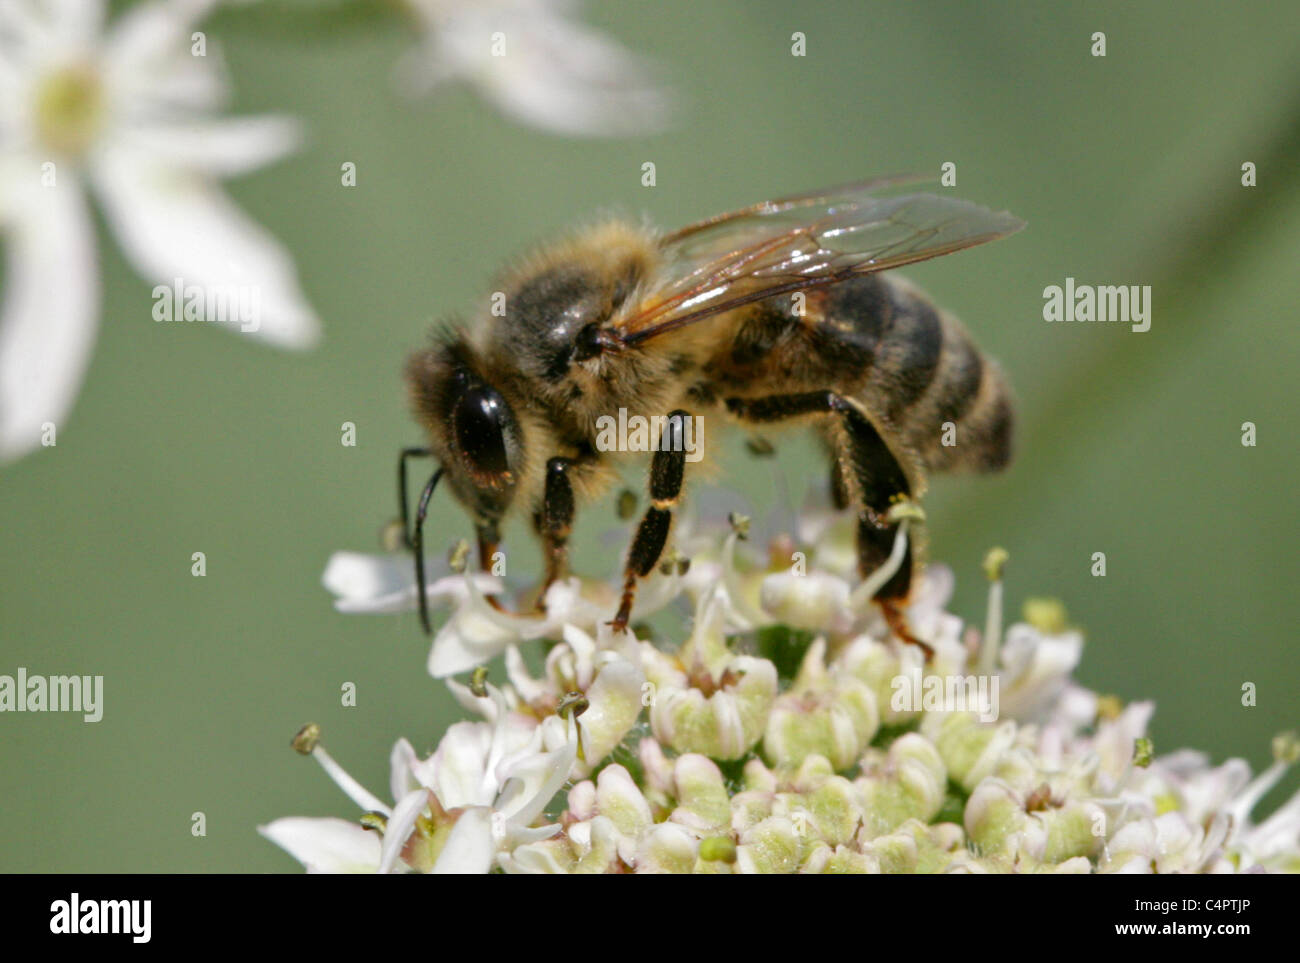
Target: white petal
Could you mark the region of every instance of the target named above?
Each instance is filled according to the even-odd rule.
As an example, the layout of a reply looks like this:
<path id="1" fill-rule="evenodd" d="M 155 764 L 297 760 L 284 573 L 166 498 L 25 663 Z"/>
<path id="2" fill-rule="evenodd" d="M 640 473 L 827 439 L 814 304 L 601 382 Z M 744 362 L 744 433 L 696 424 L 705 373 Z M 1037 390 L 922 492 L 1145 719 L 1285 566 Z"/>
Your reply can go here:
<path id="1" fill-rule="evenodd" d="M 36 10 L 23 3 L 0 4 L 0 30 L 10 34 L 22 41 L 28 41 L 40 35 L 45 28 Z"/>
<path id="2" fill-rule="evenodd" d="M 444 682 L 462 709 L 480 716 L 486 721 L 490 723 L 495 721 L 498 715 L 498 707 L 494 700 L 477 697 L 468 686 L 460 683 L 451 678 L 445 678 Z"/>
<path id="3" fill-rule="evenodd" d="M 507 648 L 505 655 L 505 661 L 508 678 L 522 700 L 530 703 L 540 700 L 549 693 L 548 688 L 544 681 L 534 679 L 529 673 L 528 668 L 518 648 Z"/>
<path id="4" fill-rule="evenodd" d="M 213 319 L 281 347 L 308 348 L 318 339 L 319 321 L 299 289 L 293 263 L 279 242 L 246 216 L 208 179 L 193 173 L 160 164 L 143 154 L 110 146 L 99 152 L 94 167 L 95 182 L 111 226 L 129 259 L 143 276 L 166 287 L 176 282 L 246 300 L 255 308 L 248 316 Z"/>
<path id="5" fill-rule="evenodd" d="M 563 850 L 554 844 L 534 844 L 518 846 L 512 853 L 500 855 L 500 865 L 507 874 L 563 874 L 567 872 L 567 863 L 562 863 L 559 858 Z"/>
<path id="6" fill-rule="evenodd" d="M 509 778 L 521 780 L 525 788 L 510 805 L 511 811 L 508 815 L 511 822 L 522 827 L 528 826 L 541 814 L 554 796 L 569 778 L 570 772 L 577 755 L 577 732 L 573 717 L 569 717 L 568 726 L 568 739 L 563 747 L 552 752 L 535 755 L 528 759 L 516 760 L 509 763 Z"/>
<path id="7" fill-rule="evenodd" d="M 846 631 L 852 625 L 852 614 L 848 608 L 850 589 L 847 581 L 832 575 L 817 571 L 800 574 L 790 571 L 781 571 L 763 577 L 760 588 L 760 604 L 767 613 L 793 627 L 820 630 Z"/>
<path id="8" fill-rule="evenodd" d="M 1268 859 L 1289 852 L 1293 852 L 1300 842 L 1300 793 L 1299 791 L 1258 826 L 1251 830 L 1245 842 L 1246 847 L 1252 856 L 1259 860 Z"/>
<path id="9" fill-rule="evenodd" d="M 682 865 L 688 865 L 694 860 L 698 845 L 696 838 L 687 829 L 674 823 L 663 822 L 656 825 L 640 839 L 636 860 L 637 873 L 659 873 L 672 872 Z"/>
<path id="10" fill-rule="evenodd" d="M 498 611 L 489 605 L 483 595 L 479 582 L 464 578 L 463 583 L 469 592 L 467 598 L 436 634 L 428 661 L 428 671 L 437 679 L 469 670 L 493 658 L 511 646 L 524 640 L 539 637 L 552 629 L 555 624 L 549 611 L 545 618 L 517 616 Z"/>
<path id="11" fill-rule="evenodd" d="M 400 863 L 400 855 L 415 828 L 416 822 L 421 813 L 429 806 L 428 790 L 421 788 L 408 793 L 397 802 L 385 826 L 378 871 L 385 874 L 406 869 L 405 863 Z"/>
<path id="12" fill-rule="evenodd" d="M 42 424 L 49 422 L 61 429 L 76 396 L 93 347 L 97 318 L 99 283 L 93 229 L 80 185 L 65 170 L 59 170 L 57 187 L 39 187 L 37 168 L 30 170 L 31 188 L 17 189 L 6 199 L 6 251 L 5 288 L 0 308 L 0 459 L 16 458 L 41 444 Z"/>
<path id="13" fill-rule="evenodd" d="M 410 560 L 399 556 L 382 556 L 343 551 L 332 553 L 322 577 L 323 585 L 342 600 L 369 600 L 385 596 L 410 586 L 412 581 Z"/>
<path id="14" fill-rule="evenodd" d="M 525 11 L 518 7 L 503 11 L 473 12 L 444 23 L 426 49 L 432 57 L 431 80 L 459 74 L 474 82 L 506 112 L 527 123 L 559 133 L 583 136 L 651 133 L 664 128 L 669 110 L 668 97 L 654 85 L 648 66 L 627 48 L 595 31 L 540 10 Z M 505 56 L 493 56 L 488 40 L 495 30 L 506 34 Z"/>
<path id="15" fill-rule="evenodd" d="M 494 729 L 492 724 L 477 722 L 458 722 L 447 729 L 432 760 L 432 785 L 442 806 L 447 809 L 469 806 L 490 805 L 496 790 L 495 781 L 485 787 L 487 761 L 492 745 Z"/>
<path id="16" fill-rule="evenodd" d="M 579 764 L 579 773 L 589 772 L 618 746 L 640 717 L 645 676 L 640 666 L 620 657 L 604 664 L 585 693 L 590 706 L 579 719 L 585 762 Z"/>
<path id="17" fill-rule="evenodd" d="M 42 49 L 47 55 L 62 58 L 84 54 L 98 38 L 104 15 L 104 0 L 46 0 L 42 3 L 33 3 L 26 0 L 6 0 L 0 7 L 0 29 L 16 39 L 18 44 Z"/>
<path id="18" fill-rule="evenodd" d="M 410 742 L 404 737 L 398 739 L 390 753 L 390 786 L 392 798 L 396 800 L 401 799 L 411 792 L 421 787 L 422 783 L 416 775 L 420 762 Z"/>
<path id="19" fill-rule="evenodd" d="M 475 807 L 467 810 L 460 815 L 445 843 L 432 870 L 435 874 L 485 874 L 492 868 L 496 848 L 492 835 L 491 825 L 492 815 L 490 810 L 484 807 Z"/>
<path id="20" fill-rule="evenodd" d="M 76 53 L 87 51 L 96 41 L 102 26 L 104 14 L 104 0 L 46 0 L 33 5 L 34 20 L 39 21 L 47 43 L 56 46 L 60 51 Z M 9 2 L 4 5 L 13 8 L 12 16 L 21 23 L 23 3 L 19 2 Z"/>
<path id="21" fill-rule="evenodd" d="M 161 165 L 171 165 L 222 177 L 237 175 L 262 167 L 292 152 L 301 142 L 300 125 L 291 118 L 272 116 L 196 120 L 188 123 L 142 126 L 123 134 L 131 149 L 153 158 Z"/>
<path id="22" fill-rule="evenodd" d="M 1069 632 L 1059 635 L 1045 635 L 1025 623 L 1016 623 L 1009 628 L 1000 654 L 1002 683 L 1001 688 L 1001 711 L 1009 718 L 1028 722 L 1040 720 L 1055 706 L 1082 654 L 1084 637 L 1078 632 Z"/>
<path id="23" fill-rule="evenodd" d="M 313 873 L 372 873 L 376 871 L 380 860 L 380 841 L 374 832 L 365 830 L 357 823 L 335 818 L 287 817 L 258 828 L 259 833 L 284 849 Z"/>
<path id="24" fill-rule="evenodd" d="M 508 841 L 510 845 L 529 845 L 555 836 L 563 828 L 557 822 L 536 827 L 528 827 L 522 828 L 513 825 L 509 826 L 508 835 Z"/>
<path id="25" fill-rule="evenodd" d="M 375 614 L 414 611 L 417 607 L 417 597 L 411 560 L 408 556 L 337 552 L 330 557 L 322 577 L 323 586 L 338 596 L 334 604 L 338 611 L 357 614 Z M 471 593 L 462 575 L 445 575 L 428 582 L 426 596 L 434 610 L 449 601 L 463 602 Z M 473 575 L 474 583 L 483 594 L 500 594 L 504 589 L 503 579 L 481 572 Z M 430 562 L 428 572 L 437 568 Z"/>
<path id="26" fill-rule="evenodd" d="M 113 20 L 105 40 L 106 51 L 111 55 L 108 59 L 137 59 L 155 55 L 170 44 L 173 38 L 182 34 L 205 15 L 216 0 L 148 0 L 132 7 Z M 67 0 L 73 4 L 81 0 Z"/>
<path id="27" fill-rule="evenodd" d="M 229 95 L 216 45 L 209 36 L 204 57 L 194 56 L 191 51 L 191 29 L 213 4 L 213 0 L 154 0 L 135 5 L 113 20 L 104 38 L 101 58 L 110 95 L 116 109 L 132 120 L 183 110 L 210 109 L 222 105 Z"/>

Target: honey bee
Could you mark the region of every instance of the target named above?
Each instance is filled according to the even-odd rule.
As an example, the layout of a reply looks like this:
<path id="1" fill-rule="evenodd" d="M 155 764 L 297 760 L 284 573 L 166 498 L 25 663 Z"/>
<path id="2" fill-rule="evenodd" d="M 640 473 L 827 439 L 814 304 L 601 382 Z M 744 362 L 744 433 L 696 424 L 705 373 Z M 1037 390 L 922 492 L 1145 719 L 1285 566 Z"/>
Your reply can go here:
<path id="1" fill-rule="evenodd" d="M 481 565 L 487 570 L 498 547 L 500 524 L 515 509 L 529 512 L 545 553 L 545 587 L 566 574 L 567 545 L 577 505 L 601 494 L 618 476 L 617 463 L 629 455 L 598 444 L 601 418 L 623 412 L 663 426 L 649 459 L 648 501 L 626 556 L 622 597 L 611 624 L 625 630 L 633 609 L 638 582 L 652 573 L 664 553 L 688 468 L 684 439 L 688 418 L 758 427 L 788 421 L 814 426 L 827 448 L 834 503 L 857 512 L 858 569 L 864 578 L 889 559 L 899 522 L 889 509 L 896 501 L 920 499 L 928 472 L 1001 469 L 1010 460 L 1014 417 L 1010 393 L 999 367 L 979 352 L 959 320 L 938 309 L 912 284 L 881 272 L 1010 235 L 1024 224 L 1009 214 L 929 193 L 887 194 L 899 179 L 884 178 L 764 202 L 665 234 L 625 221 L 602 222 L 534 253 L 502 278 L 505 311 L 482 316 L 468 331 L 442 331 L 409 358 L 404 372 L 415 417 L 428 435 L 428 447 L 404 449 L 398 466 L 403 532 L 414 554 L 422 623 L 428 633 L 422 527 L 434 488 L 443 477 L 475 523 Z M 901 614 L 913 580 L 911 542 L 901 566 L 873 596 L 897 634 L 913 642 Z M 431 456 L 439 465 L 420 495 L 413 528 L 407 517 L 406 464 L 413 456 Z"/>

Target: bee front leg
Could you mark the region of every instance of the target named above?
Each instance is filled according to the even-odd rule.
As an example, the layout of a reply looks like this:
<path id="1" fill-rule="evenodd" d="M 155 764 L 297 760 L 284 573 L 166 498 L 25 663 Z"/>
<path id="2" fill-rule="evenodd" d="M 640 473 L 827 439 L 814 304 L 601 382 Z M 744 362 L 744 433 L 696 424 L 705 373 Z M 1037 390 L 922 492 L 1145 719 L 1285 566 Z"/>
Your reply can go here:
<path id="1" fill-rule="evenodd" d="M 680 500 L 687 453 L 685 442 L 688 412 L 678 410 L 669 415 L 651 463 L 649 485 L 650 505 L 638 526 L 628 553 L 623 592 L 618 613 L 609 624 L 618 632 L 626 629 L 634 603 L 638 579 L 648 576 L 658 563 L 666 545 L 672 522 L 672 510 Z"/>
<path id="2" fill-rule="evenodd" d="M 568 473 L 573 463 L 569 458 L 553 457 L 547 463 L 546 479 L 541 509 L 534 516 L 535 527 L 543 542 L 545 569 L 545 575 L 536 606 L 539 611 L 545 611 L 545 593 L 553 583 L 567 574 L 568 550 L 567 544 L 575 516 L 575 503 L 572 486 Z"/>
<path id="3" fill-rule="evenodd" d="M 727 398 L 728 411 L 741 419 L 756 422 L 768 422 L 810 414 L 837 414 L 843 431 L 832 466 L 832 492 L 836 503 L 847 504 L 851 495 L 858 504 L 857 544 L 859 573 L 864 579 L 890 558 L 899 525 L 888 521 L 889 508 L 897 498 L 912 498 L 912 487 L 906 472 L 868 416 L 851 400 L 831 390 L 753 399 Z M 929 657 L 933 649 L 912 634 L 901 609 L 910 591 L 912 579 L 912 551 L 910 543 L 900 567 L 873 597 L 891 629 L 905 641 L 920 646 Z"/>
<path id="4" fill-rule="evenodd" d="M 476 525 L 476 536 L 477 540 L 480 570 L 486 573 L 496 574 L 496 560 L 499 553 L 500 537 L 498 523 L 493 519 L 479 521 Z M 488 604 L 498 611 L 505 612 L 505 608 L 498 598 L 490 595 L 485 597 Z"/>

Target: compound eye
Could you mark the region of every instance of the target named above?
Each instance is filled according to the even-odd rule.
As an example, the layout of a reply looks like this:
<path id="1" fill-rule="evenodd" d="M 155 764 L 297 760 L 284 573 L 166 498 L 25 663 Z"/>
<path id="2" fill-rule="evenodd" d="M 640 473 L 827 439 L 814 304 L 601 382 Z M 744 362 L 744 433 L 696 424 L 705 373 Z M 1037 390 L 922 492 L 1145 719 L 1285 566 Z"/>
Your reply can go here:
<path id="1" fill-rule="evenodd" d="M 499 485 L 508 481 L 510 469 L 505 437 L 509 416 L 504 400 L 494 389 L 484 386 L 472 386 L 457 401 L 453 415 L 456 443 L 471 473 L 487 485 Z"/>

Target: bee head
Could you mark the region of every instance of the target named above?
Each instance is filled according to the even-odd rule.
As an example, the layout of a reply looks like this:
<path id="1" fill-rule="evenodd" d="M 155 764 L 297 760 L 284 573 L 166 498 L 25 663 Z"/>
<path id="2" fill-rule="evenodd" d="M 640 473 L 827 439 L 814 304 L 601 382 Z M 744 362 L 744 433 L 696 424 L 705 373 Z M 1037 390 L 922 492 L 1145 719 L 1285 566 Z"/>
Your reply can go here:
<path id="1" fill-rule="evenodd" d="M 481 521 L 495 521 L 505 514 L 515 494 L 523 458 L 521 433 L 515 414 L 501 391 L 488 380 L 474 351 L 464 340 L 453 336 L 413 355 L 407 363 L 406 376 L 417 417 L 429 432 L 434 455 L 442 464 L 454 494 Z"/>

